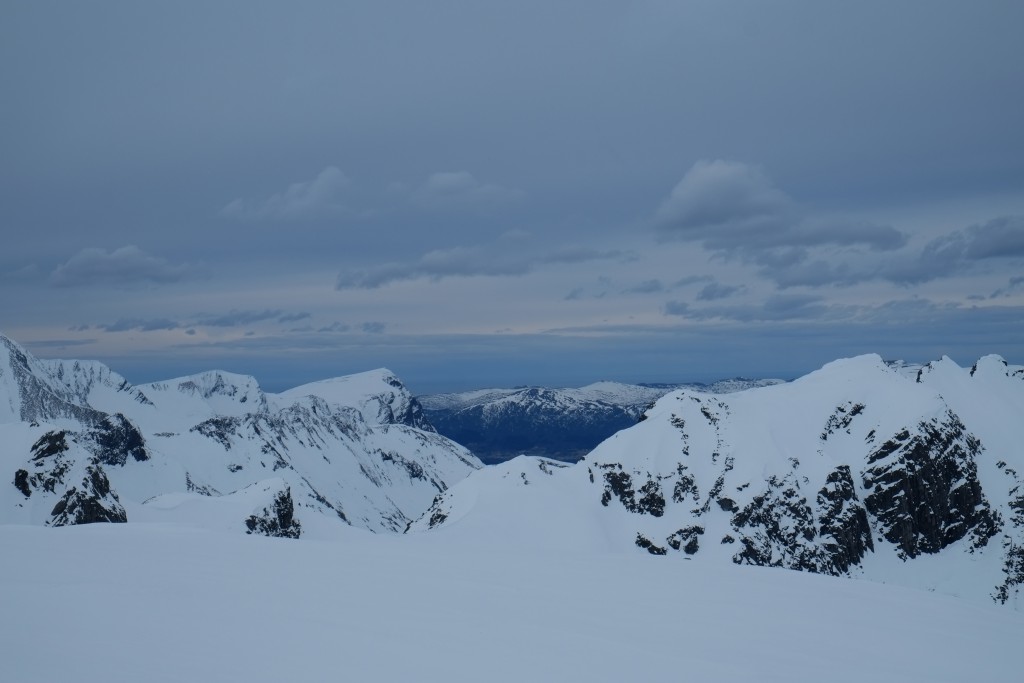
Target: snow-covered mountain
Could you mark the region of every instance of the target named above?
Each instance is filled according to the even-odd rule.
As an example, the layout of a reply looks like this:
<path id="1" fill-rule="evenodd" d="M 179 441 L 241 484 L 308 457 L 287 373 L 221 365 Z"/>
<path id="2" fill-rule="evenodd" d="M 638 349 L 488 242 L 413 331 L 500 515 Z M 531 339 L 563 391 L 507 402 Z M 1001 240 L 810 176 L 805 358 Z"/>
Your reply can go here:
<path id="1" fill-rule="evenodd" d="M 737 378 L 708 384 L 664 385 L 637 385 L 612 382 L 599 382 L 580 388 L 556 388 L 530 387 L 511 389 L 487 389 L 458 393 L 427 395 L 418 397 L 429 419 L 439 432 L 466 446 L 486 463 L 504 462 L 522 453 L 570 462 L 575 462 L 609 436 L 632 425 L 654 401 L 672 390 L 683 388 L 705 393 L 728 393 L 753 387 L 773 385 L 783 381 L 774 379 L 756 380 Z"/>
<path id="2" fill-rule="evenodd" d="M 1024 607 L 1024 419 L 1024 370 L 989 355 L 970 368 L 961 368 L 948 358 L 913 369 L 867 356 L 837 361 L 794 382 L 719 396 L 680 389 L 661 398 L 638 424 L 607 439 L 575 466 L 526 456 L 473 474 L 444 494 L 410 530 L 436 529 L 483 544 L 514 539 L 547 549 L 627 548 L 656 555 L 678 555 L 700 563 L 764 565 L 898 583 Z"/>
<path id="3" fill-rule="evenodd" d="M 140 519 L 174 521 L 282 536 L 299 536 L 302 522 L 320 514 L 374 531 L 401 531 L 425 510 L 437 494 L 482 465 L 470 452 L 436 433 L 423 416 L 418 404 L 392 372 L 381 370 L 305 385 L 277 395 L 264 393 L 252 377 L 216 371 L 135 387 L 98 361 L 38 361 L 13 341 L 0 335 L 0 459 L 12 485 L 0 488 L 0 522 L 58 525 Z"/>

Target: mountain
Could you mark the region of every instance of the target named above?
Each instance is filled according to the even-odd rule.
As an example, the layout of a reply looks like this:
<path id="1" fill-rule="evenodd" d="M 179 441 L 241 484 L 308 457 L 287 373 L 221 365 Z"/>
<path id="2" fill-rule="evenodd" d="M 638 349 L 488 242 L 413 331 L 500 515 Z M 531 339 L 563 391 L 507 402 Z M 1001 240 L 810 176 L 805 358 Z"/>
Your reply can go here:
<path id="1" fill-rule="evenodd" d="M 535 455 L 574 463 L 609 436 L 632 425 L 653 402 L 670 391 L 683 387 L 705 393 L 727 393 L 757 386 L 766 386 L 779 383 L 783 380 L 752 380 L 737 378 L 709 384 L 665 385 L 635 385 L 611 382 L 600 382 L 580 388 L 558 389 L 535 387 L 511 389 L 488 389 L 459 393 L 427 395 L 418 397 L 428 418 L 440 433 L 466 446 L 486 463 L 503 462 L 521 454 Z"/>
<path id="2" fill-rule="evenodd" d="M 439 529 L 482 545 L 490 539 L 520 539 L 544 549 L 627 549 L 654 555 L 676 555 L 707 565 L 737 564 L 778 567 L 897 583 L 1024 608 L 1024 450 L 1024 369 L 989 355 L 967 370 L 947 358 L 910 370 L 883 362 L 877 355 L 837 361 L 797 381 L 720 396 L 683 389 L 664 396 L 645 415 L 646 419 L 606 440 L 572 467 L 552 460 L 523 457 L 473 474 L 440 497 L 410 531 Z"/>
<path id="3" fill-rule="evenodd" d="M 278 394 L 266 394 L 252 377 L 215 371 L 135 387 L 103 364 L 93 361 L 38 360 L 10 339 L 0 336 L 0 458 L 12 485 L 0 488 L 0 522 L 64 525 L 102 521 L 159 520 L 288 537 L 299 536 L 304 522 L 319 523 L 324 516 L 373 531 L 401 531 L 425 510 L 437 494 L 482 465 L 472 454 L 433 430 L 416 401 L 392 372 L 381 370 L 309 384 Z"/>

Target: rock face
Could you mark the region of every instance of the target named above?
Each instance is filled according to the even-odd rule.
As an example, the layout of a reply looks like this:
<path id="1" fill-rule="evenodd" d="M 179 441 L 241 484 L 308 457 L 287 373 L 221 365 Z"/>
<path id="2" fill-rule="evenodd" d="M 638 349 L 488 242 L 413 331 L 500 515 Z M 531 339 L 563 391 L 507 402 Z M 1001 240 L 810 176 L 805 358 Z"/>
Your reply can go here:
<path id="1" fill-rule="evenodd" d="M 914 434 L 904 429 L 869 455 L 863 477 L 864 488 L 870 490 L 863 503 L 877 521 L 878 530 L 884 538 L 898 547 L 902 556 L 913 557 L 921 553 L 935 553 L 971 533 L 977 547 L 984 546 L 997 531 L 999 525 L 982 491 L 977 475 L 976 459 L 982 447 L 977 438 L 966 433 L 963 423 L 948 410 L 944 417 L 917 424 Z"/>
<path id="2" fill-rule="evenodd" d="M 1024 606 L 1024 487 L 1017 475 L 1024 470 L 1024 371 L 989 356 L 967 371 L 948 359 L 913 368 L 867 356 L 835 362 L 795 382 L 726 395 L 711 395 L 682 390 L 667 395 L 646 413 L 646 419 L 606 440 L 577 464 L 554 474 L 540 507 L 550 502 L 547 529 L 533 530 L 539 536 L 557 529 L 564 539 L 605 538 L 614 546 L 705 562 L 727 562 L 887 580 Z M 439 497 L 425 516 L 444 526 L 459 518 L 462 529 L 477 510 L 505 533 L 525 534 L 511 487 L 516 477 L 490 478 L 485 489 L 480 473 Z M 924 555 L 938 556 L 949 568 L 941 578 L 916 578 L 915 562 Z M 602 530 L 598 535 L 578 521 L 583 517 Z M 473 503 L 490 497 L 506 505 Z"/>
<path id="3" fill-rule="evenodd" d="M 601 382 L 576 389 L 556 389 L 539 387 L 482 390 L 455 394 L 440 394 L 420 397 L 427 416 L 439 432 L 466 446 L 487 463 L 502 462 L 523 454 L 570 462 L 575 462 L 611 435 L 634 424 L 654 401 L 682 385 L 633 385 L 610 382 Z M 733 379 L 706 385 L 687 385 L 691 390 L 709 393 L 726 393 L 752 387 L 776 384 L 782 380 L 757 380 Z"/>
<path id="4" fill-rule="evenodd" d="M 80 436 L 68 431 L 59 430 L 45 433 L 30 448 L 31 455 L 27 469 L 18 469 L 14 476 L 14 486 L 26 500 L 18 503 L 31 502 L 37 509 L 50 511 L 42 520 L 46 525 L 55 526 L 101 522 L 126 522 L 126 513 L 117 495 L 112 489 L 108 478 L 99 458 L 82 443 Z"/>
<path id="5" fill-rule="evenodd" d="M 271 503 L 246 519 L 247 532 L 251 534 L 258 534 L 271 537 L 292 538 L 299 538 L 301 534 L 301 524 L 294 516 L 294 505 L 289 487 L 286 487 L 275 495 Z"/>
<path id="6" fill-rule="evenodd" d="M 58 525 L 127 520 L 128 511 L 141 509 L 144 518 L 160 513 L 170 521 L 183 514 L 186 522 L 203 524 L 203 515 L 227 515 L 231 524 L 212 521 L 212 526 L 234 528 L 241 524 L 252 533 L 298 537 L 301 516 L 317 514 L 374 531 L 401 531 L 425 510 L 436 495 L 482 465 L 470 452 L 434 432 L 418 403 L 390 371 L 379 370 L 307 385 L 277 395 L 264 393 L 252 377 L 217 371 L 135 387 L 100 363 L 85 361 L 39 361 L 13 342 L 0 335 L 0 466 L 7 471 L 8 486 L 0 488 L 0 522 Z M 266 481 L 280 482 L 280 497 L 253 510 L 247 495 L 234 495 Z M 222 500 L 223 504 L 196 502 L 195 496 Z M 193 495 L 179 500 L 165 497 L 176 492 Z"/>

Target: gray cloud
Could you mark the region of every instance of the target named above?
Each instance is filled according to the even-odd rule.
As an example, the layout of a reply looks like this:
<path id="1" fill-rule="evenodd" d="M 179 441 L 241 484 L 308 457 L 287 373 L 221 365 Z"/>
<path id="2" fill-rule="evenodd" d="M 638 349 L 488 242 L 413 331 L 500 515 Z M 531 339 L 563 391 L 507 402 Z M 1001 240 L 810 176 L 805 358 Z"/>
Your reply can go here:
<path id="1" fill-rule="evenodd" d="M 414 204 L 422 208 L 437 210 L 450 209 L 486 209 L 504 205 L 521 200 L 524 195 L 521 191 L 479 181 L 470 173 L 466 171 L 432 173 L 419 187 L 412 190 L 411 199 Z"/>
<path id="2" fill-rule="evenodd" d="M 342 197 L 351 183 L 344 173 L 334 166 L 327 166 L 312 180 L 293 183 L 284 191 L 262 200 L 247 199 L 239 198 L 232 201 L 221 210 L 221 214 L 228 217 L 245 220 L 293 220 L 322 217 L 343 214 L 346 208 Z"/>
<path id="3" fill-rule="evenodd" d="M 150 255 L 135 246 L 126 246 L 109 252 L 99 248 L 86 248 L 74 255 L 65 263 L 58 266 L 50 275 L 50 284 L 59 287 L 70 287 L 102 285 L 127 286 L 143 283 L 157 283 L 162 284 L 180 281 L 192 270 L 189 266 L 172 264 L 165 260 Z"/>
<path id="4" fill-rule="evenodd" d="M 714 280 L 713 276 L 709 275 L 694 275 L 692 276 L 687 276 L 672 283 L 671 287 L 676 288 L 683 287 L 704 282 L 710 282 Z"/>
<path id="5" fill-rule="evenodd" d="M 1000 288 L 991 293 L 988 298 L 992 299 L 1009 296 L 1020 289 L 1024 286 L 1024 276 L 1016 276 L 1009 279 L 1006 286 Z"/>
<path id="6" fill-rule="evenodd" d="M 726 306 L 706 306 L 695 308 L 685 302 L 671 301 L 665 305 L 664 312 L 668 315 L 681 316 L 691 320 L 710 320 L 717 319 L 748 323 L 752 322 L 800 320 L 819 320 L 834 316 L 841 308 L 824 304 L 822 297 L 811 295 L 783 295 L 772 295 L 761 304 L 750 304 Z"/>
<path id="7" fill-rule="evenodd" d="M 239 310 L 233 309 L 227 313 L 212 315 L 199 315 L 193 325 L 212 327 L 236 327 L 269 320 L 275 320 L 279 322 L 287 322 L 299 320 L 310 317 L 309 313 L 302 312 L 298 313 L 285 313 L 280 309 L 250 310 Z"/>
<path id="8" fill-rule="evenodd" d="M 641 294 L 663 292 L 665 288 L 661 281 L 657 279 L 650 279 L 637 284 L 624 290 L 624 293 L 636 293 Z"/>
<path id="9" fill-rule="evenodd" d="M 655 223 L 661 236 L 700 243 L 704 248 L 727 258 L 736 257 L 759 266 L 759 275 L 775 281 L 781 287 L 833 285 L 847 285 L 877 277 L 881 264 L 874 269 L 854 268 L 846 263 L 850 253 L 823 253 L 823 248 L 876 252 L 892 252 L 906 245 L 907 236 L 889 226 L 870 223 L 820 219 L 814 216 L 775 186 L 759 167 L 743 163 L 718 160 L 697 162 L 684 176 L 656 212 Z"/>
<path id="10" fill-rule="evenodd" d="M 164 318 L 147 319 L 133 318 L 121 318 L 113 323 L 107 324 L 96 325 L 94 329 L 100 329 L 107 332 L 141 331 L 144 332 L 178 329 L 181 325 L 179 322 Z"/>
<path id="11" fill-rule="evenodd" d="M 394 282 L 424 278 L 437 281 L 447 277 L 490 276 L 517 276 L 526 274 L 543 265 L 580 263 L 605 260 L 628 260 L 636 257 L 631 253 L 618 250 L 599 250 L 581 247 L 568 247 L 546 251 L 539 251 L 524 233 L 508 233 L 493 244 L 467 247 L 461 246 L 427 252 L 416 261 L 407 263 L 388 263 L 366 269 L 340 272 L 336 282 L 336 289 L 374 289 Z"/>
<path id="12" fill-rule="evenodd" d="M 655 223 L 663 235 L 682 240 L 700 242 L 706 249 L 755 256 L 767 249 L 789 249 L 797 247 L 862 245 L 874 250 L 884 251 L 898 248 L 906 244 L 906 236 L 891 227 L 864 223 L 825 222 L 808 217 L 807 211 L 775 186 L 759 167 L 740 162 L 717 160 L 696 162 L 660 206 L 655 215 Z"/>
<path id="13" fill-rule="evenodd" d="M 712 282 L 704 287 L 697 293 L 696 297 L 698 301 L 709 301 L 727 298 L 746 289 L 742 286 L 725 285 L 716 282 Z"/>
<path id="14" fill-rule="evenodd" d="M 702 160 L 695 163 L 674 188 L 658 209 L 655 217 L 656 223 L 662 230 L 681 239 L 701 241 L 712 249 L 733 248 L 737 237 L 764 239 L 764 235 L 784 230 L 799 218 L 800 212 L 794 202 L 774 186 L 759 168 L 743 163 L 719 160 L 711 161 Z"/>
<path id="15" fill-rule="evenodd" d="M 371 334 L 383 334 L 386 329 L 386 323 L 377 321 L 369 321 L 361 324 L 360 328 L 364 333 Z"/>
<path id="16" fill-rule="evenodd" d="M 332 333 L 347 332 L 351 329 L 349 325 L 341 322 L 335 321 L 329 325 L 322 327 L 317 330 L 318 333 Z"/>
<path id="17" fill-rule="evenodd" d="M 4 272 L 0 276 L 11 281 L 28 281 L 34 279 L 40 275 L 40 269 L 37 264 L 32 263 L 15 269 Z"/>
<path id="18" fill-rule="evenodd" d="M 966 259 L 975 260 L 994 258 L 1017 258 L 1024 257 L 1024 216 L 1004 216 L 991 220 L 984 224 L 970 227 L 965 232 L 965 239 L 967 243 L 964 255 Z"/>
<path id="19" fill-rule="evenodd" d="M 896 262 L 887 264 L 879 273 L 882 277 L 898 284 L 917 284 L 935 279 L 969 271 L 983 262 L 999 259 L 1024 259 L 1024 216 L 1004 216 L 939 237 L 927 243 L 917 258 L 904 263 Z"/>
<path id="20" fill-rule="evenodd" d="M 282 315 L 278 318 L 278 322 L 283 323 L 300 321 L 311 317 L 311 313 L 307 312 L 297 312 L 293 313 L 289 313 Z"/>
<path id="21" fill-rule="evenodd" d="M 779 288 L 786 288 L 800 286 L 812 287 L 829 286 L 847 286 L 873 279 L 879 276 L 883 269 L 882 264 L 863 264 L 854 267 L 848 260 L 834 264 L 821 259 L 810 261 L 797 261 L 789 264 L 779 263 L 772 263 L 759 269 L 759 274 L 774 281 Z"/>

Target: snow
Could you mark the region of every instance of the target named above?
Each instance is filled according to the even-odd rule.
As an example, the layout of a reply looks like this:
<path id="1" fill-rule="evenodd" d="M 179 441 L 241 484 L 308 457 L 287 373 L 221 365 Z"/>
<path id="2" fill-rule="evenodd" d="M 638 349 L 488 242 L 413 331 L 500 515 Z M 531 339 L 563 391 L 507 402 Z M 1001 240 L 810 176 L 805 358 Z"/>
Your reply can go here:
<path id="1" fill-rule="evenodd" d="M 484 553 L 434 537 L 379 537 L 349 529 L 331 541 L 269 539 L 146 524 L 47 528 L 0 526 L 6 560 L 0 567 L 4 655 L 0 660 L 0 680 L 27 683 L 61 680 L 144 681 L 434 681 L 622 681 L 626 680 L 803 681 L 1011 682 L 1019 680 L 1019 645 L 1024 637 L 1024 614 L 914 590 L 772 569 L 733 566 L 708 568 L 678 558 L 661 561 L 635 555 L 528 552 L 516 543 Z"/>

